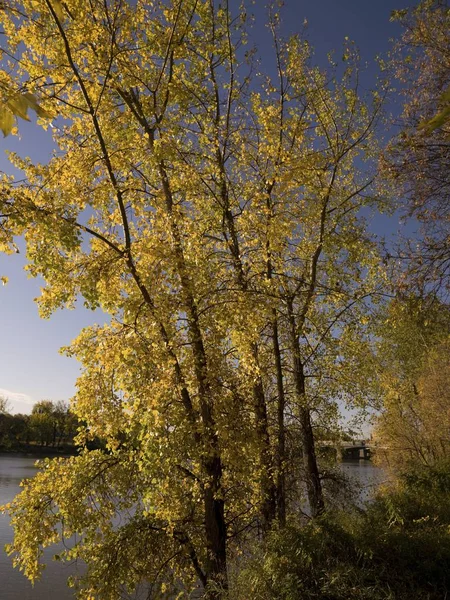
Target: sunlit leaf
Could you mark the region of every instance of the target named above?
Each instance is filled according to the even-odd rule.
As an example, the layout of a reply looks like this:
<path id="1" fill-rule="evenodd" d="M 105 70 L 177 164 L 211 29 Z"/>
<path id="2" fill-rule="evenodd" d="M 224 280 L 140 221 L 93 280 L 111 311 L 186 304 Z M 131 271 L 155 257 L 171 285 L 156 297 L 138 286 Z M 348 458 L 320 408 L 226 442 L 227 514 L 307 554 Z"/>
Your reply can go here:
<path id="1" fill-rule="evenodd" d="M 42 118 L 51 118 L 52 116 L 51 114 L 40 106 L 37 99 L 35 95 L 29 92 L 27 92 L 23 95 L 26 99 L 30 108 L 35 111 L 38 116 Z"/>
<path id="2" fill-rule="evenodd" d="M 9 107 L 13 114 L 27 121 L 31 121 L 27 113 L 29 107 L 29 103 L 26 97 L 22 95 L 17 95 L 10 98 L 7 102 L 7 106 Z"/>
<path id="3" fill-rule="evenodd" d="M 0 107 L 0 129 L 2 130 L 4 137 L 8 136 L 11 132 L 14 125 L 14 117 L 13 113 L 9 108 L 5 107 Z"/>
<path id="4" fill-rule="evenodd" d="M 64 8 L 62 3 L 61 0 L 51 0 L 52 7 L 56 14 L 59 21 L 63 21 L 65 16 L 64 12 Z"/>

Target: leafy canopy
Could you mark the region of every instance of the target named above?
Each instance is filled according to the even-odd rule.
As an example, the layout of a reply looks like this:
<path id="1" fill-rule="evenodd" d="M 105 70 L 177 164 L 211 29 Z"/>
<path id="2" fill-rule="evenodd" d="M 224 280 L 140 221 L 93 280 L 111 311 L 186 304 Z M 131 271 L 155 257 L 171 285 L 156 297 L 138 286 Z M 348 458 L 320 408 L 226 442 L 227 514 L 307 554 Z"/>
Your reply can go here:
<path id="1" fill-rule="evenodd" d="M 269 530 L 283 501 L 294 512 L 305 480 L 312 511 L 321 509 L 320 480 L 314 448 L 313 418 L 335 425 L 338 397 L 351 401 L 354 388 L 352 376 L 371 307 L 384 290 L 385 280 L 361 208 L 380 204 L 375 188 L 376 129 L 383 97 L 378 92 L 363 98 L 358 86 L 358 57 L 349 43 L 343 73 L 323 71 L 312 65 L 309 46 L 299 39 L 280 41 L 274 16 L 271 20 L 279 69 L 275 81 L 253 77 L 252 65 L 243 59 L 245 12 L 232 16 L 226 6 L 203 0 L 160 2 L 12 0 L 3 22 L 9 46 L 7 65 L 17 80 L 32 84 L 46 111 L 59 115 L 52 130 L 57 150 L 48 164 L 36 164 L 12 154 L 12 163 L 26 174 L 25 184 L 3 177 L 1 191 L 0 249 L 11 252 L 15 235 L 25 236 L 29 273 L 46 281 L 38 302 L 43 318 L 61 307 L 73 308 L 81 298 L 90 309 L 100 307 L 111 317 L 108 325 L 85 328 L 65 351 L 83 364 L 72 409 L 86 425 L 78 437 L 81 444 L 97 437 L 105 440 L 106 451 L 83 452 L 77 457 L 49 462 L 10 507 L 17 536 L 10 549 L 18 566 L 33 580 L 41 574 L 41 548 L 76 533 L 78 542 L 61 559 L 83 558 L 88 566 L 79 597 L 116 598 L 121 590 L 149 580 L 162 595 L 161 580 L 208 586 L 212 599 L 218 586 L 226 586 L 226 559 L 257 525 Z M 298 430 L 305 446 L 302 472 L 293 467 L 287 480 L 288 457 L 298 455 Z"/>

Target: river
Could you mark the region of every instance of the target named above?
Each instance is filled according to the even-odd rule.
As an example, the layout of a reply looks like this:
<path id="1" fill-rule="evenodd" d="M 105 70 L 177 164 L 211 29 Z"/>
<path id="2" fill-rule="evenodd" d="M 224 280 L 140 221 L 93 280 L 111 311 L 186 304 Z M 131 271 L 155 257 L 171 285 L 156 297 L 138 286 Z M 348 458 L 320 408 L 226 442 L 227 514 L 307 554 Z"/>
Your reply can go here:
<path id="1" fill-rule="evenodd" d="M 51 556 L 56 550 L 55 546 L 45 553 L 46 562 L 47 566 L 40 581 L 33 588 L 26 578 L 17 570 L 12 568 L 11 560 L 3 550 L 4 545 L 12 541 L 12 530 L 9 525 L 9 516 L 0 514 L 0 600 L 74 600 L 74 591 L 68 588 L 66 582 L 68 577 L 76 572 L 77 566 L 52 561 Z M 20 492 L 20 483 L 23 479 L 31 477 L 36 473 L 35 458 L 0 455 L 0 505 L 11 502 L 15 495 Z M 369 499 L 375 489 L 385 478 L 382 470 L 376 467 L 369 461 L 347 461 L 342 464 L 342 468 L 346 474 L 355 477 L 361 484 L 361 500 Z"/>
<path id="2" fill-rule="evenodd" d="M 77 570 L 75 565 L 70 566 L 50 560 L 54 550 L 50 548 L 46 555 L 46 567 L 41 580 L 32 587 L 31 583 L 16 569 L 12 568 L 11 558 L 7 556 L 4 550 L 4 546 L 12 541 L 13 533 L 9 523 L 9 516 L 0 513 L 0 580 L 1 584 L 0 595 L 1 600 L 73 600 L 75 594 L 66 584 L 67 578 Z M 21 491 L 20 484 L 22 480 L 33 476 L 37 470 L 35 466 L 36 458 L 20 457 L 5 455 L 0 455 L 0 505 L 8 503 Z"/>
<path id="3" fill-rule="evenodd" d="M 384 470 L 376 466 L 369 460 L 345 460 L 340 465 L 343 472 L 348 476 L 356 480 L 359 488 L 359 504 L 362 504 L 371 498 L 378 487 L 387 481 L 387 477 Z"/>

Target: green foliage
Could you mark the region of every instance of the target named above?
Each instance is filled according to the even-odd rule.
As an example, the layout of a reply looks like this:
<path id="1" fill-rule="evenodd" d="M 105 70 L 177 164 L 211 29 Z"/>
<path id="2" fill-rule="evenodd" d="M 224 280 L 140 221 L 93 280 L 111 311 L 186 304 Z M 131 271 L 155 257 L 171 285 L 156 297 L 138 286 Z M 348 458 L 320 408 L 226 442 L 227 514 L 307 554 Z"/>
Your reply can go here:
<path id="1" fill-rule="evenodd" d="M 10 408 L 10 401 L 6 398 L 2 396 L 0 396 L 0 414 L 6 415 L 4 414 L 9 414 Z"/>
<path id="2" fill-rule="evenodd" d="M 33 407 L 31 415 L 16 414 L 12 415 L 7 412 L 0 412 L 0 449 L 28 451 L 37 450 L 36 446 L 44 446 L 49 449 L 67 448 L 73 446 L 79 424 L 78 420 L 64 401 L 54 402 L 44 400 L 36 403 Z"/>
<path id="3" fill-rule="evenodd" d="M 442 128 L 450 119 L 450 87 L 442 94 L 440 100 L 441 110 L 431 119 L 421 124 L 420 128 L 425 130 L 428 134 L 433 132 L 435 129 Z"/>
<path id="4" fill-rule="evenodd" d="M 229 598 L 233 600 L 307 600 L 311 599 L 332 600 L 408 600 L 412 598 L 426 600 L 442 600 L 450 588 L 450 463 L 444 463 L 435 468 L 412 472 L 398 484 L 398 488 L 380 494 L 364 512 L 336 512 L 302 525 L 294 525 L 273 534 L 265 547 L 256 550 L 251 558 L 240 559 L 236 564 L 236 574 L 231 587 Z"/>
<path id="5" fill-rule="evenodd" d="M 29 424 L 29 416 L 20 414 L 16 415 L 4 414 L 0 414 L 0 449 L 13 450 L 19 448 L 21 444 L 26 444 L 30 441 L 31 435 Z"/>

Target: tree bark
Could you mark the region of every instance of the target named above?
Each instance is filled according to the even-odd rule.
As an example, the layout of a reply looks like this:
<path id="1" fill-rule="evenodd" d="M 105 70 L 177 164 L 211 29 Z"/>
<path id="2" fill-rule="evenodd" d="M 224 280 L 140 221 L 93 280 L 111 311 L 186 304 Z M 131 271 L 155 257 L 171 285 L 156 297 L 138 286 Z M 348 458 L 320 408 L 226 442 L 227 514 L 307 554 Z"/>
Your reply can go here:
<path id="1" fill-rule="evenodd" d="M 258 376 L 253 385 L 253 404 L 256 422 L 256 430 L 259 447 L 259 454 L 261 473 L 260 485 L 262 498 L 261 517 L 261 525 L 263 532 L 269 531 L 276 517 L 276 486 L 274 480 L 274 468 L 264 387 L 261 376 Z M 248 282 L 245 275 L 241 259 L 238 237 L 235 226 L 234 218 L 229 207 L 229 200 L 222 157 L 219 152 L 218 157 L 223 179 L 222 183 L 221 196 L 224 207 L 224 232 L 231 255 L 237 284 L 242 293 L 248 293 Z M 251 350 L 252 356 L 256 364 L 258 361 L 258 347 L 256 343 L 251 343 Z"/>
<path id="2" fill-rule="evenodd" d="M 285 400 L 281 354 L 279 343 L 278 323 L 277 318 L 276 311 L 274 308 L 274 317 L 272 325 L 272 337 L 276 371 L 277 389 L 277 425 L 278 435 L 277 439 L 276 462 L 277 475 L 276 488 L 276 506 L 278 523 L 282 528 L 286 523 L 286 479 L 285 475 L 286 457 L 285 426 L 284 420 Z"/>
<path id="3" fill-rule="evenodd" d="M 219 599 L 221 595 L 215 588 L 225 590 L 228 588 L 227 575 L 227 565 L 226 548 L 227 536 L 224 509 L 224 500 L 217 497 L 220 487 L 222 475 L 222 467 L 220 457 L 215 456 L 205 465 L 207 471 L 211 477 L 211 485 L 206 488 L 204 494 L 205 530 L 207 547 L 206 574 L 207 581 L 213 583 L 213 588 L 206 591 L 206 599 L 211 600 Z"/>
<path id="4" fill-rule="evenodd" d="M 276 489 L 273 476 L 273 464 L 272 455 L 268 425 L 268 421 L 264 390 L 262 381 L 259 376 L 253 387 L 253 394 L 257 436 L 260 447 L 261 491 L 262 496 L 261 517 L 261 527 L 264 532 L 268 532 L 271 528 L 276 515 Z"/>
<path id="5" fill-rule="evenodd" d="M 205 523 L 205 535 L 207 551 L 207 556 L 205 574 L 207 579 L 222 588 L 227 588 L 226 543 L 227 539 L 224 509 L 224 502 L 221 497 L 222 463 L 215 421 L 212 409 L 212 391 L 209 383 L 207 358 L 198 312 L 186 263 L 180 234 L 173 210 L 173 198 L 166 169 L 163 160 L 159 165 L 161 180 L 166 202 L 166 209 L 169 217 L 175 260 L 180 281 L 183 300 L 187 315 L 189 339 L 192 349 L 201 415 L 203 426 L 204 457 L 202 463 L 207 480 L 203 492 Z M 207 591 L 207 597 L 213 600 L 216 596 L 215 590 Z"/>
<path id="6" fill-rule="evenodd" d="M 297 398 L 299 402 L 299 417 L 302 434 L 302 447 L 303 461 L 308 500 L 312 517 L 316 517 L 324 512 L 325 508 L 321 481 L 318 467 L 315 449 L 315 443 L 310 411 L 306 403 L 306 390 L 304 368 L 301 358 L 299 339 L 296 329 L 296 324 L 293 309 L 292 301 L 288 299 L 289 332 L 294 382 Z"/>

